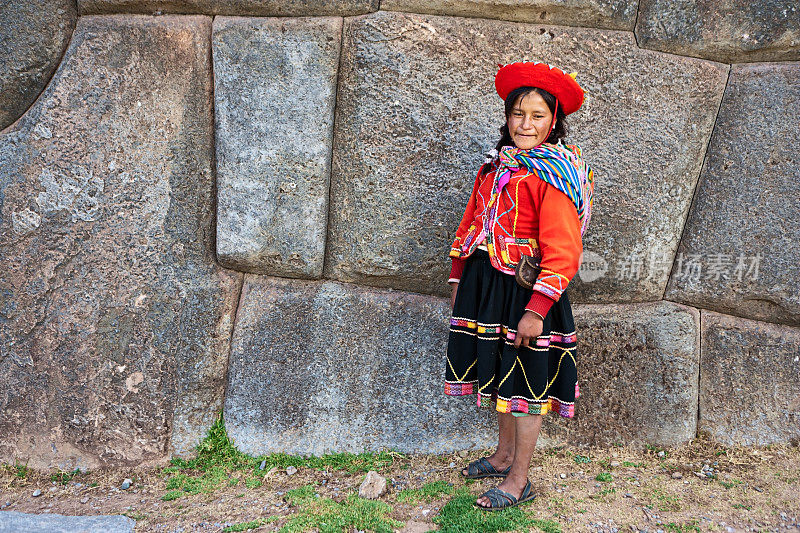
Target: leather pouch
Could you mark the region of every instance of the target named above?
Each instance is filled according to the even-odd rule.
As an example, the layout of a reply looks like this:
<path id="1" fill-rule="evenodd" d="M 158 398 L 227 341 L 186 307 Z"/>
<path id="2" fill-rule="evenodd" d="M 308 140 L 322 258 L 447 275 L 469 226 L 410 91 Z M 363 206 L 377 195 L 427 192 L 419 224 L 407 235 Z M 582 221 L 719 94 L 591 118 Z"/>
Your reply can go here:
<path id="1" fill-rule="evenodd" d="M 538 261 L 534 258 L 530 256 L 522 255 L 515 269 L 515 277 L 518 284 L 526 289 L 532 290 L 535 283 L 541 271 L 541 267 Z"/>

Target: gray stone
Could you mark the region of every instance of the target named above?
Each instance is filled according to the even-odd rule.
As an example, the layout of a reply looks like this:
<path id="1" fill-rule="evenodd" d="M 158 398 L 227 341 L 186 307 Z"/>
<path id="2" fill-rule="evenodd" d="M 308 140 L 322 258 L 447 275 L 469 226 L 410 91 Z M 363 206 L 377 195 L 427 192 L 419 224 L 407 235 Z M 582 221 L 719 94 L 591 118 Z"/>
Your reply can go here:
<path id="1" fill-rule="evenodd" d="M 387 484 L 387 480 L 376 472 L 371 470 L 366 474 L 365 478 L 359 487 L 358 495 L 362 498 L 369 499 L 376 499 L 386 493 Z"/>
<path id="2" fill-rule="evenodd" d="M 0 85 L 0 131 L 7 127 L 26 111 L 47 85 L 58 65 L 71 37 L 77 18 L 77 10 L 74 0 L 28 0 L 24 1 L 0 0 Z"/>
<path id="3" fill-rule="evenodd" d="M 493 416 L 478 411 L 474 397 L 458 398 L 446 397 L 443 392 L 444 362 L 448 332 L 449 302 L 436 297 L 367 288 L 332 282 L 314 282 L 246 275 L 234 333 L 224 414 L 228 432 L 239 450 L 255 455 L 278 452 L 320 455 L 324 453 L 346 451 L 357 452 L 390 448 L 405 452 L 435 453 L 488 446 L 494 442 Z"/>
<path id="4" fill-rule="evenodd" d="M 796 0 L 768 0 L 757 2 L 746 0 L 641 0 L 636 27 L 637 42 L 643 47 L 678 54 L 705 58 L 728 63 L 759 61 L 780 61 L 800 59 L 800 7 Z"/>
<path id="5" fill-rule="evenodd" d="M 136 521 L 128 517 L 116 515 L 79 516 L 68 516 L 50 513 L 44 514 L 34 514 L 11 511 L 1 511 L 0 516 L 0 532 L 17 533 L 23 531 L 27 533 L 133 533 Z"/>
<path id="6" fill-rule="evenodd" d="M 702 310 L 702 339 L 698 430 L 709 434 L 716 440 L 726 445 L 764 445 L 772 443 L 800 443 L 800 356 L 800 329 L 739 318 Z"/>
<path id="7" fill-rule="evenodd" d="M 280 276 L 319 278 L 322 273 L 325 245 L 333 120 L 342 20 L 338 18 L 291 19 L 277 18 L 262 19 L 217 17 L 214 22 L 213 40 L 215 91 L 217 181 L 217 256 L 222 265 L 241 270 Z"/>
<path id="8" fill-rule="evenodd" d="M 337 15 L 342 16 L 362 14 L 377 11 L 379 7 L 379 0 L 77 0 L 81 14 L 135 13 L 152 14 L 170 13 L 220 15 L 259 16 L 306 16 Z"/>
<path id="9" fill-rule="evenodd" d="M 546 24 L 558 24 L 620 30 L 633 30 L 637 12 L 637 0 L 440 0 L 381 0 L 381 10 L 409 12 L 423 14 L 433 14 L 506 20 L 520 22 Z"/>
<path id="10" fill-rule="evenodd" d="M 575 306 L 574 312 L 578 342 L 577 362 L 580 397 L 576 400 L 575 417 L 568 420 L 549 415 L 542 430 L 543 443 L 564 442 L 605 446 L 613 443 L 675 445 L 687 442 L 696 436 L 700 342 L 699 312 L 694 309 L 667 302 L 642 304 Z"/>
<path id="11" fill-rule="evenodd" d="M 647 301 L 662 297 L 726 80 L 726 65 L 640 50 L 628 32 L 531 25 L 495 21 L 381 12 L 345 21 L 333 157 L 329 236 L 324 276 L 343 281 L 447 296 L 448 251 L 485 151 L 494 148 L 503 119 L 502 104 L 492 86 L 498 63 L 526 57 L 547 60 L 577 74 L 588 95 L 584 108 L 568 118 L 572 133 L 567 139 L 583 146 L 586 159 L 596 170 L 594 215 L 583 247 L 608 265 L 605 275 L 589 283 L 573 280 L 573 301 Z M 637 272 L 639 259 L 646 262 Z"/>
<path id="12" fill-rule="evenodd" d="M 147 464 L 164 460 L 170 450 L 190 449 L 203 437 L 221 406 L 231 326 L 242 275 L 223 270 L 215 263 L 212 159 L 213 147 L 210 48 L 211 20 L 206 17 L 113 17 L 80 17 L 62 65 L 36 104 L 10 129 L 0 135 L 0 414 L 0 459 L 23 458 L 32 467 L 72 469 Z M 18 212 L 34 212 L 25 225 L 14 224 Z"/>
<path id="13" fill-rule="evenodd" d="M 800 135 L 800 63 L 734 65 L 721 107 L 698 189 L 686 226 L 665 298 L 683 303 L 747 318 L 796 325 L 800 323 L 800 226 L 791 222 L 800 219 L 800 182 L 798 178 Z"/>

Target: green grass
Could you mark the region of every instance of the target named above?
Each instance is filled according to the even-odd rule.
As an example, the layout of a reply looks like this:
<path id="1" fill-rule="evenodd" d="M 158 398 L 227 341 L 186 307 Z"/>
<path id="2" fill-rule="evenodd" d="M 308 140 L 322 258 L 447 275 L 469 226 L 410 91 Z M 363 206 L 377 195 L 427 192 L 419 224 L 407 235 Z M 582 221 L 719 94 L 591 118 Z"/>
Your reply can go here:
<path id="1" fill-rule="evenodd" d="M 698 525 L 697 519 L 687 523 L 681 524 L 676 524 L 672 522 L 665 525 L 666 530 L 677 533 L 683 533 L 700 532 L 701 530 Z"/>
<path id="2" fill-rule="evenodd" d="M 733 507 L 737 509 L 750 510 L 751 510 L 751 506 L 738 503 L 734 503 L 736 504 L 733 504 Z"/>
<path id="3" fill-rule="evenodd" d="M 253 521 L 239 523 L 226 527 L 222 530 L 224 533 L 245 531 L 257 528 L 265 524 L 279 520 L 281 518 L 280 516 L 268 517 L 270 518 L 251 520 Z"/>
<path id="4" fill-rule="evenodd" d="M 596 475 L 595 480 L 602 482 L 611 482 L 613 479 L 612 475 L 608 472 L 603 472 Z"/>
<path id="5" fill-rule="evenodd" d="M 382 501 L 374 501 L 360 498 L 354 494 L 349 495 L 346 500 L 340 503 L 328 498 L 320 498 L 313 485 L 306 486 L 286 491 L 285 500 L 298 509 L 280 529 L 280 533 L 296 533 L 314 530 L 323 533 L 338 533 L 342 531 L 361 530 L 379 533 L 389 533 L 403 526 L 402 522 L 394 520 L 387 516 L 392 510 L 391 506 Z"/>
<path id="6" fill-rule="evenodd" d="M 59 469 L 56 473 L 51 474 L 50 479 L 55 482 L 65 485 L 69 483 L 76 475 L 80 474 L 80 469 L 76 469 L 70 472 L 64 471 Z"/>
<path id="7" fill-rule="evenodd" d="M 621 463 L 623 467 L 644 468 L 646 467 L 646 463 L 642 462 L 641 463 L 626 461 L 625 461 Z"/>
<path id="8" fill-rule="evenodd" d="M 535 528 L 546 533 L 561 533 L 561 526 L 553 520 L 544 520 L 531 518 L 526 515 L 521 507 L 517 507 L 500 511 L 484 511 L 474 507 L 476 496 L 470 493 L 466 487 L 462 487 L 455 493 L 455 497 L 445 505 L 437 516 L 433 518 L 433 522 L 438 525 L 441 533 L 462 533 L 468 531 L 478 531 L 486 533 L 505 531 L 527 530 Z"/>
<path id="9" fill-rule="evenodd" d="M 666 494 L 662 489 L 654 488 L 651 493 L 652 499 L 652 503 L 648 507 L 650 508 L 657 507 L 658 510 L 663 512 L 670 511 L 677 511 L 681 510 L 681 500 L 678 496 Z"/>
<path id="10" fill-rule="evenodd" d="M 453 485 L 444 481 L 440 480 L 438 481 L 428 482 L 418 489 L 405 489 L 400 491 L 397 496 L 397 501 L 405 503 L 413 503 L 421 501 L 431 502 L 443 495 L 453 494 L 454 490 Z"/>
<path id="11" fill-rule="evenodd" d="M 579 455 L 574 455 L 574 460 L 576 464 L 583 464 L 591 462 L 591 458 L 587 456 Z"/>
<path id="12" fill-rule="evenodd" d="M 234 486 L 243 480 L 246 488 L 251 489 L 261 486 L 263 475 L 272 468 L 285 468 L 289 466 L 311 468 L 321 470 L 342 470 L 352 474 L 374 470 L 379 471 L 392 466 L 396 459 L 404 457 L 400 453 L 390 451 L 358 454 L 343 453 L 320 456 L 296 456 L 280 453 L 256 457 L 240 452 L 233 444 L 227 434 L 221 413 L 209 430 L 207 436 L 196 448 L 196 457 L 189 460 L 175 458 L 170 461 L 171 465 L 161 470 L 167 476 L 166 485 L 168 500 L 177 498 L 176 491 L 187 494 L 210 493 L 226 486 Z M 263 473 L 260 466 L 263 461 L 264 466 Z"/>
<path id="13" fill-rule="evenodd" d="M 720 481 L 720 484 L 726 489 L 730 489 L 737 485 L 742 484 L 744 483 L 740 480 L 734 479 L 730 482 L 722 481 Z"/>

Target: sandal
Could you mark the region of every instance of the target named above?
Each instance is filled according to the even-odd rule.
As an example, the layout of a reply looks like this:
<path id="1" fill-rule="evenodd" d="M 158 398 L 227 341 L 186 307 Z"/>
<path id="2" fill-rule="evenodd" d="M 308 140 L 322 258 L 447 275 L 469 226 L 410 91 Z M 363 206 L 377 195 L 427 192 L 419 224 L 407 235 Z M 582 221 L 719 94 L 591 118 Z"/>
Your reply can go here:
<path id="1" fill-rule="evenodd" d="M 490 489 L 484 493 L 480 497 L 485 497 L 489 499 L 491 505 L 487 507 L 478 504 L 477 502 L 473 504 L 476 508 L 488 511 L 494 511 L 514 507 L 525 502 L 533 500 L 536 496 L 533 491 L 531 482 L 528 479 L 526 484 L 519 499 L 508 493 L 496 487 Z"/>
<path id="2" fill-rule="evenodd" d="M 467 466 L 467 473 L 465 476 L 462 470 L 462 476 L 468 479 L 480 479 L 494 477 L 505 478 L 510 471 L 511 466 L 501 471 L 497 471 L 494 466 L 490 463 L 486 457 L 483 457 L 475 461 L 474 461 Z"/>

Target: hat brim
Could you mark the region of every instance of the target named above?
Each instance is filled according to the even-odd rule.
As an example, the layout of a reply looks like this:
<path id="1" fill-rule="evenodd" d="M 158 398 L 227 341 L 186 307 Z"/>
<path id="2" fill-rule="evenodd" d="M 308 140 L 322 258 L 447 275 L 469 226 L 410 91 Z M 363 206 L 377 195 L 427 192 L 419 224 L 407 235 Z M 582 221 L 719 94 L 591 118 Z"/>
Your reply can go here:
<path id="1" fill-rule="evenodd" d="M 555 67 L 551 67 L 544 63 L 517 62 L 503 66 L 498 71 L 495 78 L 495 87 L 499 96 L 505 101 L 511 91 L 521 87 L 535 87 L 543 89 L 550 93 L 557 99 L 564 114 L 568 115 L 578 110 L 584 101 L 584 92 L 572 76 Z"/>

